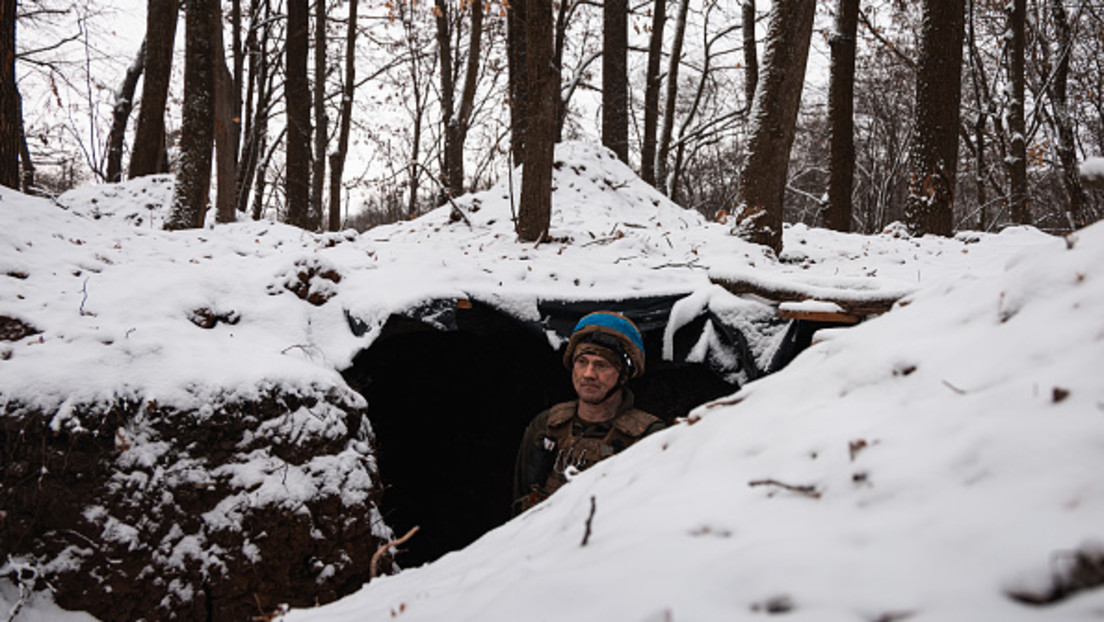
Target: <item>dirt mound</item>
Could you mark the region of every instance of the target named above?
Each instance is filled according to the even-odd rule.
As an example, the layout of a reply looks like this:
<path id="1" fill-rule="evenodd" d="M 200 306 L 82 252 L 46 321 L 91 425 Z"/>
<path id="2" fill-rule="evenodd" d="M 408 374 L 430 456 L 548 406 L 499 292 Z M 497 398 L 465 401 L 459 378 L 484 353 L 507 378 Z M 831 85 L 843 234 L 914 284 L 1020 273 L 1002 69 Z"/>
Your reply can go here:
<path id="1" fill-rule="evenodd" d="M 0 409 L 0 449 L 3 453 L 0 487 L 0 549 L 9 556 L 7 579 L 52 588 L 61 607 L 87 611 L 104 620 L 246 620 L 267 614 L 283 603 L 301 607 L 331 601 L 355 590 L 368 580 L 370 556 L 390 534 L 376 507 L 380 493 L 372 434 L 362 402 L 343 391 L 315 389 L 296 394 L 274 386 L 249 399 L 228 397 L 185 411 L 126 397 L 95 404 L 66 404 L 49 412 L 10 401 Z"/>

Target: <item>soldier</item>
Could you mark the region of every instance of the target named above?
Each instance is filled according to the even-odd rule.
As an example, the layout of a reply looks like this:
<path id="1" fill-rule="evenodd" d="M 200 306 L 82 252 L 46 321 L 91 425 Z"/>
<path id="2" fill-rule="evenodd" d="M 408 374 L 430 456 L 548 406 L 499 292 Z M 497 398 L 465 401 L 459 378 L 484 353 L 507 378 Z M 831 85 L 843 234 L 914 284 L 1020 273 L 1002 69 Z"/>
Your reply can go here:
<path id="1" fill-rule="evenodd" d="M 514 512 L 520 513 L 546 498 L 567 481 L 573 472 L 581 471 L 601 460 L 621 451 L 641 438 L 664 427 L 663 421 L 654 415 L 634 408 L 632 392 L 624 386 L 626 382 L 644 372 L 644 347 L 640 333 L 632 321 L 618 313 L 602 311 L 590 314 L 581 319 L 575 327 L 564 355 L 564 364 L 571 372 L 572 384 L 579 399 L 558 404 L 536 416 L 528 425 L 519 448 L 514 475 Z"/>

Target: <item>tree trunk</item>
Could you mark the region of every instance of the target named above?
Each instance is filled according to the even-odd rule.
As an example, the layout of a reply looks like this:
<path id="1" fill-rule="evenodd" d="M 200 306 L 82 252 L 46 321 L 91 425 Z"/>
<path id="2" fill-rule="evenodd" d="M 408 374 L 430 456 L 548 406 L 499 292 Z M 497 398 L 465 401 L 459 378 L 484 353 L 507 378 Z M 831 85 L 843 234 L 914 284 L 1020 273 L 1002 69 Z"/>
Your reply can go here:
<path id="1" fill-rule="evenodd" d="M 165 126 L 164 122 L 172 65 L 173 48 L 178 14 L 178 0 L 147 0 L 147 25 L 143 87 L 133 147 L 127 177 L 133 178 L 166 171 L 168 164 L 165 160 Z"/>
<path id="2" fill-rule="evenodd" d="M 358 17 L 358 0 L 349 0 L 349 14 L 346 38 L 345 61 L 345 74 L 342 94 L 338 143 L 337 147 L 330 157 L 330 168 L 331 172 L 328 217 L 328 231 L 338 231 L 341 226 L 341 193 L 343 172 L 348 149 L 353 101 L 355 92 L 356 64 L 355 47 Z"/>
<path id="3" fill-rule="evenodd" d="M 628 88 L 627 65 L 628 37 L 628 0 L 605 0 L 603 8 L 602 98 L 602 144 L 609 148 L 624 162 L 628 162 Z"/>
<path id="4" fill-rule="evenodd" d="M 263 152 L 264 134 L 267 130 L 267 113 L 271 91 L 268 80 L 268 50 L 270 5 L 265 0 L 262 13 L 258 11 L 259 2 L 255 0 L 253 4 L 251 27 L 246 42 L 249 58 L 249 83 L 243 116 L 245 120 L 244 139 L 239 160 L 238 175 L 236 181 L 237 207 L 244 211 L 249 212 L 249 196 L 260 157 Z M 257 35 L 258 28 L 262 32 L 259 43 Z M 256 105 L 254 109 L 254 92 L 256 96 Z"/>
<path id="5" fill-rule="evenodd" d="M 449 186 L 454 196 L 464 193 L 464 147 L 470 126 L 471 116 L 474 109 L 480 62 L 482 57 L 481 48 L 483 29 L 483 0 L 470 0 L 471 18 L 469 37 L 469 45 L 464 84 L 461 94 L 457 119 L 457 134 L 454 141 L 453 166 Z"/>
<path id="6" fill-rule="evenodd" d="M 805 65 L 809 56 L 809 43 L 813 33 L 813 17 L 817 0 L 793 0 L 788 2 L 776 2 L 771 10 L 770 24 L 763 53 L 763 71 L 751 105 L 751 138 L 748 145 L 748 155 L 740 169 L 739 206 L 737 210 L 740 233 L 751 242 L 769 247 L 776 253 L 782 253 L 782 199 L 786 189 L 786 177 L 805 77 Z"/>
<path id="7" fill-rule="evenodd" d="M 312 163 L 310 205 L 310 221 L 320 228 L 323 221 L 323 197 L 325 180 L 326 155 L 328 136 L 328 121 L 326 113 L 325 89 L 326 77 L 326 16 L 324 0 L 315 0 L 314 63 L 313 107 L 314 113 L 314 157 Z"/>
<path id="8" fill-rule="evenodd" d="M 657 131 L 659 112 L 659 97 L 661 81 L 660 70 L 662 55 L 667 0 L 655 0 L 651 34 L 650 36 L 645 85 L 644 113 L 640 171 L 642 180 L 651 185 L 656 186 L 655 165 Z"/>
<path id="9" fill-rule="evenodd" d="M 509 87 L 511 122 L 511 149 L 513 156 L 513 164 L 517 166 L 523 164 L 527 113 L 527 89 L 528 85 L 525 24 L 526 20 L 526 0 L 516 0 L 510 4 L 507 13 L 507 32 Z"/>
<path id="10" fill-rule="evenodd" d="M 133 63 L 129 67 L 117 92 L 112 112 L 112 125 L 109 133 L 107 149 L 107 159 L 105 181 L 113 183 L 121 181 L 121 165 L 125 133 L 130 114 L 133 108 L 134 98 L 138 81 L 142 73 L 144 62 L 145 41 L 143 41 Z"/>
<path id="11" fill-rule="evenodd" d="M 1011 134 L 1009 168 L 1011 213 L 1014 223 L 1025 225 L 1032 224 L 1028 201 L 1026 149 L 1026 131 L 1024 117 L 1025 77 L 1024 73 L 1026 0 L 1010 0 L 1006 6 L 1008 22 L 1009 46 L 1008 78 L 1011 92 L 1008 115 Z"/>
<path id="12" fill-rule="evenodd" d="M 184 82 L 184 101 L 180 148 L 180 164 L 170 215 L 164 227 L 170 230 L 202 228 L 209 193 L 212 145 L 213 141 L 214 89 L 212 25 L 214 18 L 214 0 L 186 0 L 185 9 L 186 36 Z"/>
<path id="13" fill-rule="evenodd" d="M 750 109 L 757 86 L 759 69 L 755 32 L 756 20 L 756 13 L 755 0 L 743 0 L 742 9 L 742 23 L 745 87 L 746 106 Z"/>
<path id="14" fill-rule="evenodd" d="M 22 125 L 15 74 L 16 32 L 16 0 L 0 0 L 0 185 L 18 190 L 20 186 L 19 161 L 19 137 Z"/>
<path id="15" fill-rule="evenodd" d="M 287 222 L 312 232 L 318 225 L 310 219 L 310 205 L 311 127 L 310 112 L 311 94 L 307 76 L 307 65 L 309 42 L 309 9 L 307 0 L 289 0 L 287 6 L 287 28 L 285 96 L 287 112 L 286 186 Z"/>
<path id="16" fill-rule="evenodd" d="M 964 0 L 924 0 L 920 42 L 919 61 L 917 65 L 915 117 L 909 161 L 909 195 L 906 200 L 905 215 L 906 224 L 914 235 L 932 234 L 950 236 L 953 230 L 954 192 L 957 162 L 963 36 L 964 32 Z"/>
<path id="17" fill-rule="evenodd" d="M 1053 116 L 1058 135 L 1057 154 L 1062 170 L 1062 178 L 1068 197 L 1067 215 L 1074 229 L 1090 224 L 1085 209 L 1086 197 L 1080 181 L 1076 150 L 1072 115 L 1067 102 L 1067 87 L 1072 43 L 1070 26 L 1065 8 L 1061 0 L 1049 0 L 1048 8 L 1055 25 L 1056 33 L 1057 61 L 1052 82 L 1048 94 L 1054 110 Z"/>
<path id="18" fill-rule="evenodd" d="M 570 19 L 570 13 L 579 5 L 579 0 L 566 0 L 558 2 L 553 2 L 553 7 L 556 11 L 555 32 L 553 47 L 553 71 L 557 77 L 562 76 L 563 59 L 566 43 L 567 31 Z M 566 118 L 567 109 L 564 94 L 558 83 L 554 93 L 554 98 L 556 114 L 556 130 L 554 142 L 560 142 L 562 138 L 562 133 Z"/>
<path id="19" fill-rule="evenodd" d="M 662 130 L 657 149 L 656 161 L 654 167 L 658 186 L 665 194 L 669 193 L 668 184 L 668 164 L 670 145 L 673 133 L 677 99 L 679 70 L 681 63 L 681 54 L 687 21 L 687 17 L 690 0 L 680 0 L 679 8 L 670 55 L 666 83 L 666 89 Z"/>
<path id="20" fill-rule="evenodd" d="M 16 93 L 17 105 L 17 115 L 20 123 L 19 130 L 19 145 L 22 191 L 26 194 L 32 194 L 34 191 L 35 179 L 35 168 L 30 153 L 25 132 L 25 126 L 23 122 L 22 107 L 22 98 L 17 86 Z"/>
<path id="21" fill-rule="evenodd" d="M 520 240 L 534 242 L 546 237 L 550 226 L 551 210 L 551 181 L 555 139 L 557 128 L 556 94 L 559 88 L 559 77 L 548 60 L 552 57 L 552 39 L 551 0 L 532 0 L 527 2 L 525 31 L 526 37 L 528 87 L 527 91 L 530 95 L 525 142 L 521 203 L 519 211 L 518 232 Z"/>
<path id="22" fill-rule="evenodd" d="M 240 119 L 235 108 L 235 99 L 233 77 L 226 63 L 225 53 L 223 44 L 221 10 L 215 9 L 212 13 L 212 33 L 214 94 L 215 98 L 214 115 L 214 136 L 216 148 L 217 189 L 216 194 L 216 221 L 220 223 L 228 223 L 237 221 L 237 196 L 236 189 L 237 167 L 237 138 Z"/>
<path id="23" fill-rule="evenodd" d="M 825 224 L 829 229 L 845 232 L 850 231 L 852 216 L 852 195 L 855 161 L 853 126 L 853 107 L 856 40 L 859 0 L 840 0 L 835 30 L 829 40 L 831 56 L 828 110 L 830 129 L 829 188 L 829 202 Z"/>
<path id="24" fill-rule="evenodd" d="M 444 0 L 435 0 L 436 30 L 436 38 L 438 50 L 442 133 L 444 137 L 442 164 L 440 178 L 442 186 L 449 195 L 458 196 L 452 190 L 452 172 L 455 167 L 454 159 L 455 155 L 457 127 L 454 115 L 454 98 L 455 94 L 451 40 L 451 28 L 449 10 L 449 4 Z M 436 203 L 441 204 L 447 202 L 447 197 L 441 195 Z"/>

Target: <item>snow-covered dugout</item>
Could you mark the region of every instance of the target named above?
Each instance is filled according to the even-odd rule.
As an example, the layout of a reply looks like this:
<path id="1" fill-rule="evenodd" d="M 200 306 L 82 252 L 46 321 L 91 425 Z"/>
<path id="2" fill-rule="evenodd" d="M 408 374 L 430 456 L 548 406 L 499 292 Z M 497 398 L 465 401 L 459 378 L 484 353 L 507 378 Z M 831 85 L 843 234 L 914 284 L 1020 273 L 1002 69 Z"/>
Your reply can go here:
<path id="1" fill-rule="evenodd" d="M 286 602 L 298 608 L 344 596 L 368 579 L 367 559 L 378 543 L 416 523 L 423 528 L 393 561 L 406 568 L 463 545 L 507 519 L 513 457 L 523 425 L 537 411 L 571 393 L 557 350 L 576 318 L 597 307 L 621 309 L 640 323 L 646 336 L 648 374 L 634 387 L 646 407 L 671 420 L 715 397 L 706 426 L 677 424 L 667 440 L 741 418 L 753 425 L 714 431 L 715 443 L 743 443 L 730 449 L 701 447 L 703 477 L 727 477 L 717 456 L 742 457 L 735 495 L 720 498 L 675 480 L 698 472 L 692 456 L 646 478 L 672 493 L 681 489 L 693 498 L 669 499 L 656 487 L 645 498 L 702 516 L 684 525 L 654 504 L 637 516 L 603 487 L 596 543 L 617 520 L 647 527 L 623 532 L 649 538 L 656 566 L 640 565 L 653 579 L 630 619 L 662 614 L 661 597 L 717 605 L 689 585 L 705 575 L 670 571 L 700 561 L 694 545 L 677 545 L 667 528 L 716 544 L 771 534 L 769 497 L 785 490 L 743 490 L 743 475 L 805 483 L 813 474 L 806 449 L 868 439 L 877 458 L 899 438 L 890 433 L 812 424 L 804 396 L 827 409 L 830 394 L 851 395 L 865 380 L 847 376 L 894 356 L 860 351 L 970 324 L 918 320 L 855 343 L 822 331 L 831 352 L 847 351 L 849 362 L 824 368 L 801 356 L 797 381 L 746 384 L 786 362 L 798 339 L 769 300 L 733 293 L 715 283 L 751 283 L 760 289 L 796 288 L 855 299 L 907 296 L 908 305 L 952 277 L 986 283 L 1003 274 L 1010 257 L 1023 252 L 1054 252 L 1066 242 L 1028 229 L 918 241 L 894 229 L 878 236 L 843 235 L 799 226 L 786 229 L 783 257 L 775 258 L 659 195 L 601 147 L 569 142 L 558 146 L 552 230 L 543 244 L 519 244 L 513 231 L 511 190 L 507 182 L 411 221 L 357 233 L 315 235 L 276 223 L 246 222 L 172 234 L 161 231 L 171 180 L 161 177 L 73 191 L 54 203 L 0 190 L 0 429 L 7 457 L 19 455 L 19 474 L 5 463 L 0 536 L 11 552 L 0 576 L 50 579 L 60 603 L 111 619 L 200 615 L 251 616 Z M 520 568 L 532 557 L 570 565 L 577 541 L 542 552 L 525 548 L 583 524 L 570 508 L 621 463 L 640 470 L 645 452 L 660 469 L 658 439 L 565 488 L 542 510 L 421 571 L 437 568 L 460 582 L 421 615 L 461 619 L 524 619 L 506 605 L 500 617 L 482 617 L 477 600 L 457 602 L 473 585 L 459 579 Z M 382 618 L 416 603 L 405 582 L 387 579 L 387 596 L 371 599 Z M 88 461 L 96 485 L 61 478 L 67 446 Z M 927 359 L 920 353 L 891 368 L 915 382 L 929 378 Z M 33 483 L 38 477 L 69 503 L 53 506 L 11 482 Z M 549 619 L 609 619 L 605 604 L 593 609 L 550 609 Z M 737 499 L 763 520 L 734 529 L 726 519 Z M 747 384 L 755 417 L 724 399 Z M 902 408 L 887 389 L 887 402 L 857 409 L 866 417 Z M 50 469 L 26 442 L 26 429 L 52 452 Z M 823 303 L 790 303 L 788 313 L 832 311 Z M 774 405 L 758 387 L 777 386 L 791 401 Z M 762 603 L 779 594 L 761 581 L 749 599 Z M 54 525 L 43 512 L 51 506 L 68 511 L 70 522 Z M 1072 381 L 1076 403 L 1092 407 L 1091 391 Z M 852 469 L 832 456 L 833 473 L 851 482 Z M 1077 253 L 1099 252 L 1098 234 L 1081 243 Z M 1029 292 L 1014 288 L 1005 306 L 1030 300 Z M 797 530 L 806 506 L 795 507 L 787 523 Z M 1100 494 L 1089 489 L 1081 503 L 1098 509 Z M 608 550 L 604 564 L 636 565 Z M 753 461 L 774 454 L 777 470 Z"/>

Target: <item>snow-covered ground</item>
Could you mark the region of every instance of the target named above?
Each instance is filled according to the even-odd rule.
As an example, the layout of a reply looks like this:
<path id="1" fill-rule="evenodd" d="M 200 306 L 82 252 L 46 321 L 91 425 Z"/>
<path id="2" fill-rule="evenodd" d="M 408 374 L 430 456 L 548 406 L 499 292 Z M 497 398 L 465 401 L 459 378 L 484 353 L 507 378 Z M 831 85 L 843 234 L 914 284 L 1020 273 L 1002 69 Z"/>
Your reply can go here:
<path id="1" fill-rule="evenodd" d="M 458 201 L 463 219 L 446 206 L 415 221 L 354 233 L 315 235 L 279 224 L 246 222 L 187 232 L 161 232 L 171 182 L 163 177 L 82 189 L 61 197 L 59 206 L 0 188 L 0 313 L 39 331 L 14 342 L 0 341 L 0 398 L 59 409 L 56 426 L 79 425 L 62 405 L 122 394 L 186 407 L 215 394 L 254 395 L 263 386 L 346 389 L 338 372 L 375 337 L 388 315 L 436 298 L 475 298 L 526 319 L 538 320 L 537 299 L 606 299 L 680 292 L 731 309 L 731 295 L 709 282 L 709 275 L 740 274 L 813 286 L 907 293 L 907 304 L 855 328 L 820 332 L 820 341 L 784 370 L 694 412 L 688 420 L 587 471 L 545 503 L 463 549 L 427 566 L 376 580 L 351 597 L 319 609 L 291 611 L 287 620 L 706 620 L 750 618 L 785 610 L 793 620 L 975 620 L 1086 619 L 1104 617 L 1104 588 L 1045 607 L 1023 606 L 1008 593 L 1043 593 L 1052 576 L 1084 559 L 1104 566 L 1104 273 L 1104 224 L 1062 239 L 1020 227 L 999 234 L 913 239 L 895 228 L 880 236 L 847 235 L 802 227 L 787 228 L 781 262 L 656 194 L 601 148 L 572 142 L 559 147 L 551 240 L 538 245 L 516 242 L 507 185 Z M 11 589 L 0 593 L 0 605 L 11 606 Z M 355 336 L 349 317 L 368 327 Z"/>

